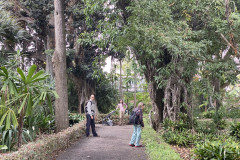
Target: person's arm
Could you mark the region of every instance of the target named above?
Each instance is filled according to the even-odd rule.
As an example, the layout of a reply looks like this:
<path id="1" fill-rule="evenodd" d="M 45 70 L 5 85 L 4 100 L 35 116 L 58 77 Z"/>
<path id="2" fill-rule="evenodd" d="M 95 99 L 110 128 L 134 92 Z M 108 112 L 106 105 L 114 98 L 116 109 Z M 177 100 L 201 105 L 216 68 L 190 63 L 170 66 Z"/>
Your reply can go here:
<path id="1" fill-rule="evenodd" d="M 128 107 L 127 104 L 123 104 L 125 105 L 125 111 Z"/>
<path id="2" fill-rule="evenodd" d="M 88 114 L 92 117 L 91 104 L 90 100 L 87 104 L 87 108 Z"/>
<path id="3" fill-rule="evenodd" d="M 140 112 L 140 118 L 139 116 L 140 120 L 140 123 L 142 127 L 144 127 L 143 116 L 142 109 Z"/>

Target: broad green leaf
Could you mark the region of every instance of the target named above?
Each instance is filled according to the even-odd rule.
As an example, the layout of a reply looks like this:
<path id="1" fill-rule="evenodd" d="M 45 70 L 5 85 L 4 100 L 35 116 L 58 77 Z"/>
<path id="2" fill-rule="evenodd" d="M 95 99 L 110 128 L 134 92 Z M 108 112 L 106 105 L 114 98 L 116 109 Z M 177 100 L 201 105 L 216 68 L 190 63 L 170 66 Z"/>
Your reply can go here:
<path id="1" fill-rule="evenodd" d="M 8 71 L 7 70 L 4 66 L 2 67 L 1 68 L 5 74 L 6 78 L 8 78 Z"/>
<path id="2" fill-rule="evenodd" d="M 11 115 L 9 111 L 8 114 L 6 121 L 6 130 L 10 129 L 11 119 Z"/>
<path id="3" fill-rule="evenodd" d="M 18 111 L 18 113 L 19 115 L 22 110 L 26 102 L 27 97 L 29 96 L 27 94 L 23 101 Z"/>
<path id="4" fill-rule="evenodd" d="M 30 82 L 31 83 L 33 83 L 41 81 L 46 79 L 48 77 L 46 76 L 42 77 L 44 78 L 38 78 Z"/>
<path id="5" fill-rule="evenodd" d="M 9 148 L 5 145 L 0 145 L 0 150 L 5 150 Z"/>
<path id="6" fill-rule="evenodd" d="M 12 81 L 9 81 L 9 87 L 10 93 L 12 96 L 15 92 L 14 91 L 14 87 Z"/>
<path id="7" fill-rule="evenodd" d="M 47 93 L 48 92 L 44 92 L 43 100 L 45 101 Z"/>
<path id="8" fill-rule="evenodd" d="M 0 71 L 0 76 L 4 76 L 5 78 L 6 75 L 4 73 Z"/>
<path id="9" fill-rule="evenodd" d="M 12 138 L 12 130 L 9 130 L 8 138 L 9 144 L 11 144 Z M 10 148 L 9 147 L 9 149 L 10 149 Z"/>
<path id="10" fill-rule="evenodd" d="M 33 81 L 34 80 L 40 76 L 44 73 L 44 70 L 42 70 L 38 72 L 31 78 L 30 82 L 31 81 Z"/>
<path id="11" fill-rule="evenodd" d="M 26 82 L 27 84 L 31 82 L 30 81 L 33 75 L 37 68 L 37 66 L 35 64 L 33 65 L 29 68 L 28 74 L 26 78 Z"/>
<path id="12" fill-rule="evenodd" d="M 19 73 L 21 77 L 23 82 L 26 83 L 26 78 L 23 72 L 20 68 L 17 68 L 17 72 Z"/>
<path id="13" fill-rule="evenodd" d="M 32 108 L 36 108 L 34 107 L 39 103 L 40 99 L 38 98 L 34 103 L 32 107 Z"/>
<path id="14" fill-rule="evenodd" d="M 27 117 L 31 115 L 32 113 L 32 105 L 33 107 L 32 97 L 30 93 L 29 95 L 28 102 L 26 111 L 26 115 Z"/>
<path id="15" fill-rule="evenodd" d="M 52 91 L 55 97 L 55 98 L 59 98 L 59 96 L 56 91 Z"/>
<path id="16" fill-rule="evenodd" d="M 0 123 L 0 125 L 1 127 L 4 121 L 6 116 L 7 116 L 8 112 L 8 110 L 2 117 Z"/>
<path id="17" fill-rule="evenodd" d="M 7 136 L 7 131 L 5 130 L 2 135 L 2 142 L 5 142 L 6 134 Z"/>
<path id="18" fill-rule="evenodd" d="M 15 129 L 18 125 L 18 122 L 15 114 L 13 110 L 11 112 L 12 116 L 11 114 L 12 119 L 12 123 Z"/>
<path id="19" fill-rule="evenodd" d="M 2 91 L 6 91 L 8 83 L 8 81 L 5 81 L 3 86 L 1 90 Z"/>
<path id="20" fill-rule="evenodd" d="M 42 92 L 40 98 L 38 99 L 43 100 L 43 97 L 45 92 Z"/>
<path id="21" fill-rule="evenodd" d="M 50 113 L 53 114 L 53 109 L 50 95 L 48 93 L 47 95 L 47 103 L 49 107 Z"/>

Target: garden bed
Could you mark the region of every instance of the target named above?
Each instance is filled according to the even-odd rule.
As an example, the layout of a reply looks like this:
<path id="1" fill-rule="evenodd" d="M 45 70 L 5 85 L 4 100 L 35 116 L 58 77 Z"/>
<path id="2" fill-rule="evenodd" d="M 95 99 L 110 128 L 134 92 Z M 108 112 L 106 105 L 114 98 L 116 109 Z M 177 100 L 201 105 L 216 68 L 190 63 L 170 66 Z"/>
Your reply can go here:
<path id="1" fill-rule="evenodd" d="M 52 159 L 59 151 L 64 149 L 81 137 L 85 132 L 84 133 L 85 127 L 85 122 L 81 122 L 77 124 L 76 124 L 71 127 L 70 127 L 63 131 L 56 134 L 47 135 L 43 135 L 36 140 L 35 142 L 31 142 L 22 146 L 18 151 L 9 153 L 5 153 L 0 155 L 0 159 L 9 160 L 18 160 L 39 159 Z"/>

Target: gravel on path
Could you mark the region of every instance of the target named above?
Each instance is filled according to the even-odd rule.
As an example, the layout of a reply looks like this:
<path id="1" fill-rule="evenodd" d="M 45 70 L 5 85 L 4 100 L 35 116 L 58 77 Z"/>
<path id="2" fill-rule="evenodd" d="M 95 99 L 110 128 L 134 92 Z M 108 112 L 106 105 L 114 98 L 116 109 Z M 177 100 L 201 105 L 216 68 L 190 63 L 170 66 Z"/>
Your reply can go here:
<path id="1" fill-rule="evenodd" d="M 73 145 L 69 147 L 66 151 L 60 153 L 58 157 L 57 156 L 57 160 L 148 160 L 147 156 L 144 151 L 145 151 L 145 147 L 137 148 L 128 146 L 129 141 L 130 141 L 133 130 L 133 126 L 131 125 L 119 126 L 104 126 L 100 124 L 96 124 L 96 130 L 98 134 L 101 137 L 91 137 L 93 136 L 81 138 L 80 140 Z"/>

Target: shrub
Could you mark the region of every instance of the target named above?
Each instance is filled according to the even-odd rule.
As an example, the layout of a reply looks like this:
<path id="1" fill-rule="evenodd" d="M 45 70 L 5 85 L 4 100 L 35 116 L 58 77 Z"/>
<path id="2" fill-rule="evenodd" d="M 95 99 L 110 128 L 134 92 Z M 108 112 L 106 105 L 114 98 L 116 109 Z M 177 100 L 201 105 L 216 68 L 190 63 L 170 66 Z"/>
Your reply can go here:
<path id="1" fill-rule="evenodd" d="M 236 137 L 238 139 L 240 139 L 240 122 L 236 123 L 235 124 L 233 123 L 231 124 L 230 131 L 230 135 Z"/>
<path id="2" fill-rule="evenodd" d="M 69 125 L 71 126 L 84 120 L 85 118 L 86 117 L 80 114 L 74 113 L 70 113 L 69 116 Z"/>
<path id="3" fill-rule="evenodd" d="M 173 129 L 175 125 L 175 123 L 171 120 L 167 118 L 165 119 L 164 120 L 162 125 L 163 129 L 167 130 L 168 129 Z"/>
<path id="4" fill-rule="evenodd" d="M 186 130 L 188 131 L 168 131 L 164 132 L 162 136 L 165 141 L 166 142 L 170 144 L 172 144 L 182 146 L 189 146 L 194 144 L 196 136 L 192 134 L 190 130 Z"/>
<path id="5" fill-rule="evenodd" d="M 178 116 L 178 120 L 176 121 L 175 122 L 167 118 L 165 119 L 164 120 L 162 125 L 165 130 L 169 130 L 169 129 L 173 130 L 182 131 L 190 128 L 190 124 L 188 119 L 187 114 L 183 113 L 179 113 Z"/>
<path id="6" fill-rule="evenodd" d="M 215 110 L 211 110 L 209 111 L 205 111 L 202 113 L 202 117 L 205 118 L 213 118 L 215 114 Z"/>
<path id="7" fill-rule="evenodd" d="M 224 113 L 220 110 L 217 112 L 216 113 L 213 118 L 213 121 L 216 125 L 219 130 L 222 130 L 226 128 L 227 124 L 225 119 L 223 119 L 224 115 Z"/>
<path id="8" fill-rule="evenodd" d="M 216 124 L 211 121 L 207 120 L 209 121 L 197 121 L 197 124 L 194 129 L 195 129 L 195 131 L 199 133 L 210 134 L 216 134 L 217 130 L 217 128 Z"/>
<path id="9" fill-rule="evenodd" d="M 240 160 L 240 154 L 239 149 L 240 145 L 232 140 L 230 139 L 228 139 L 228 140 L 224 142 L 219 140 L 220 141 L 209 141 L 202 144 L 198 144 L 194 150 L 195 156 L 196 159 L 203 160 L 209 159 L 228 160 Z"/>

